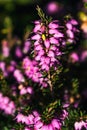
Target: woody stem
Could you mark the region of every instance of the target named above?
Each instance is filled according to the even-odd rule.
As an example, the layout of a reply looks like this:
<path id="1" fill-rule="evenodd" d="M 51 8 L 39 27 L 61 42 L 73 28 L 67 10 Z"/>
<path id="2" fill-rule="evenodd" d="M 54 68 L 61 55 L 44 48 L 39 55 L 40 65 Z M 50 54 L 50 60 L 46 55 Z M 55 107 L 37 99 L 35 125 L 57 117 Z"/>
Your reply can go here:
<path id="1" fill-rule="evenodd" d="M 53 87 L 51 79 L 50 70 L 48 73 L 48 77 L 49 81 L 48 81 L 50 88 L 51 93 L 53 89 Z"/>

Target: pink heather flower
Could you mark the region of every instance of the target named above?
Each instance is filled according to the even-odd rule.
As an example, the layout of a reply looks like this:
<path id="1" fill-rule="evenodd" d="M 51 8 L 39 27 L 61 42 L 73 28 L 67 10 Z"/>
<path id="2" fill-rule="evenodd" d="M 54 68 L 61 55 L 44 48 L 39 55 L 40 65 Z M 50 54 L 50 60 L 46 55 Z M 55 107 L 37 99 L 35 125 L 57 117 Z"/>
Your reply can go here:
<path id="1" fill-rule="evenodd" d="M 31 113 L 30 115 L 28 115 L 29 124 L 34 124 L 34 117 Z"/>
<path id="2" fill-rule="evenodd" d="M 40 116 L 36 116 L 34 119 L 34 123 L 40 122 L 41 118 Z"/>
<path id="3" fill-rule="evenodd" d="M 65 103 L 64 105 L 63 103 L 63 108 L 68 108 L 69 107 L 69 103 Z"/>
<path id="4" fill-rule="evenodd" d="M 0 62 L 0 68 L 4 73 L 5 69 L 5 62 L 1 61 Z"/>
<path id="5" fill-rule="evenodd" d="M 66 23 L 66 25 L 67 29 L 72 30 L 72 24 L 70 23 Z"/>
<path id="6" fill-rule="evenodd" d="M 34 46 L 36 46 L 40 44 L 38 40 L 34 42 Z"/>
<path id="7" fill-rule="evenodd" d="M 27 124 L 29 123 L 28 118 L 27 116 L 23 116 L 21 122 Z"/>
<path id="8" fill-rule="evenodd" d="M 41 59 L 41 55 L 37 55 L 35 58 L 36 61 L 39 61 Z"/>
<path id="9" fill-rule="evenodd" d="M 12 60 L 10 63 L 12 64 L 10 65 L 16 66 L 17 65 L 15 61 Z"/>
<path id="10" fill-rule="evenodd" d="M 22 74 L 20 70 L 16 69 L 14 72 L 14 74 L 13 74 L 17 81 L 20 82 L 24 82 L 25 80 L 23 75 Z"/>
<path id="11" fill-rule="evenodd" d="M 4 104 L 8 104 L 9 102 L 9 98 L 8 97 L 4 97 L 3 100 Z"/>
<path id="12" fill-rule="evenodd" d="M 72 43 L 74 42 L 73 39 L 67 39 L 67 42 Z"/>
<path id="13" fill-rule="evenodd" d="M 49 34 L 57 34 L 58 32 L 58 30 L 56 29 L 49 29 Z"/>
<path id="14" fill-rule="evenodd" d="M 32 112 L 35 117 L 40 117 L 40 114 L 35 110 Z"/>
<path id="15" fill-rule="evenodd" d="M 66 32 L 69 38 L 73 39 L 74 38 L 74 34 L 71 30 L 67 30 Z"/>
<path id="16" fill-rule="evenodd" d="M 16 119 L 18 123 L 21 122 L 23 117 L 24 117 L 23 114 L 19 113 L 16 117 Z"/>
<path id="17" fill-rule="evenodd" d="M 35 130 L 41 130 L 41 129 L 43 126 L 43 122 L 39 121 L 37 122 L 36 122 L 34 126 Z"/>
<path id="18" fill-rule="evenodd" d="M 3 95 L 0 91 L 0 99 L 1 99 Z"/>
<path id="19" fill-rule="evenodd" d="M 32 39 L 33 40 L 40 40 L 40 38 L 41 38 L 39 34 L 37 34 L 33 36 Z"/>
<path id="20" fill-rule="evenodd" d="M 48 49 L 50 46 L 50 42 L 47 38 L 44 42 L 46 48 Z"/>
<path id="21" fill-rule="evenodd" d="M 26 41 L 24 44 L 23 51 L 24 54 L 28 53 L 28 52 L 30 49 L 30 45 L 31 45 L 30 41 Z"/>
<path id="22" fill-rule="evenodd" d="M 64 109 L 62 112 L 61 119 L 64 121 L 68 116 L 68 112 Z"/>
<path id="23" fill-rule="evenodd" d="M 72 63 L 78 62 L 79 61 L 79 57 L 78 57 L 77 53 L 73 52 L 70 56 L 70 59 Z"/>
<path id="24" fill-rule="evenodd" d="M 3 40 L 2 43 L 2 54 L 4 57 L 8 57 L 10 53 L 10 49 L 7 41 L 5 40 Z"/>
<path id="25" fill-rule="evenodd" d="M 8 73 L 13 72 L 14 72 L 15 69 L 17 65 L 15 61 L 11 61 L 9 65 L 7 67 L 7 71 Z"/>
<path id="26" fill-rule="evenodd" d="M 87 129 L 87 127 L 86 122 L 82 121 L 78 122 L 75 122 L 74 126 L 75 130 L 82 130 L 83 127 Z"/>
<path id="27" fill-rule="evenodd" d="M 20 47 L 17 47 L 15 51 L 15 55 L 19 58 L 23 57 L 22 56 L 22 52 Z"/>
<path id="28" fill-rule="evenodd" d="M 75 19 L 71 19 L 70 23 L 73 25 L 78 25 L 78 23 Z"/>
<path id="29" fill-rule="evenodd" d="M 55 57 L 55 53 L 54 52 L 50 50 L 48 53 L 48 56 L 51 57 Z"/>
<path id="30" fill-rule="evenodd" d="M 48 127 L 48 125 L 43 125 L 41 128 L 41 130 L 49 130 Z"/>
<path id="31" fill-rule="evenodd" d="M 42 70 L 50 71 L 49 70 L 49 66 L 45 64 L 42 65 Z"/>
<path id="32" fill-rule="evenodd" d="M 58 43 L 59 43 L 57 39 L 53 37 L 52 37 L 49 39 L 51 44 L 58 45 Z M 56 46 L 55 45 L 55 47 L 56 47 Z"/>
<path id="33" fill-rule="evenodd" d="M 52 125 L 50 123 L 48 126 L 48 130 L 53 130 L 54 129 Z"/>
<path id="34" fill-rule="evenodd" d="M 51 58 L 51 62 L 56 62 L 56 58 L 52 57 Z"/>
<path id="35" fill-rule="evenodd" d="M 81 57 L 81 61 L 85 61 L 87 58 L 87 50 L 86 50 L 82 52 Z"/>
<path id="36" fill-rule="evenodd" d="M 31 130 L 31 128 L 27 127 L 26 126 L 24 130 Z"/>
<path id="37" fill-rule="evenodd" d="M 3 46 L 2 51 L 2 53 L 4 57 L 8 57 L 9 55 L 10 50 L 8 46 Z"/>
<path id="38" fill-rule="evenodd" d="M 6 69 L 6 63 L 4 61 L 0 61 L 0 68 L 2 71 L 4 76 L 7 77 L 8 75 L 8 73 Z"/>
<path id="39" fill-rule="evenodd" d="M 35 59 L 36 61 L 40 61 L 40 60 L 44 54 L 45 53 L 44 50 L 40 50 L 38 54 L 40 54 L 36 56 Z"/>
<path id="40" fill-rule="evenodd" d="M 29 87 L 25 88 L 27 87 L 22 87 L 20 90 L 20 95 L 24 95 L 28 93 L 31 94 L 33 94 L 33 90 L 32 87 Z"/>
<path id="41" fill-rule="evenodd" d="M 49 2 L 47 6 L 47 12 L 51 14 L 55 13 L 59 11 L 59 6 L 57 2 L 53 1 L 51 2 Z"/>
<path id="42" fill-rule="evenodd" d="M 50 50 L 55 51 L 57 50 L 57 47 L 54 45 L 53 44 L 50 48 Z"/>
<path id="43" fill-rule="evenodd" d="M 40 21 L 36 21 L 38 22 L 35 22 L 35 29 L 34 27 L 33 32 L 35 32 L 39 31 L 44 32 L 45 30 L 45 26 L 40 24 L 42 23 Z"/>
<path id="44" fill-rule="evenodd" d="M 28 118 L 29 117 L 24 115 L 20 113 L 16 116 L 16 119 L 18 123 L 23 123 L 21 124 L 25 123 L 27 125 L 31 124 L 30 123 Z"/>
<path id="45" fill-rule="evenodd" d="M 27 93 L 32 94 L 33 94 L 33 90 L 32 87 L 28 87 L 27 89 Z"/>
<path id="46" fill-rule="evenodd" d="M 40 30 L 41 28 L 41 26 L 39 22 L 38 25 L 37 23 L 33 31 L 34 32 L 36 32 Z"/>
<path id="47" fill-rule="evenodd" d="M 35 48 L 36 51 L 43 50 L 42 46 L 41 45 L 37 45 Z"/>
<path id="48" fill-rule="evenodd" d="M 59 120 L 57 119 L 53 119 L 51 123 L 54 129 L 55 128 L 57 129 L 60 130 L 61 126 L 61 124 Z"/>
<path id="49" fill-rule="evenodd" d="M 64 36 L 62 33 L 58 32 L 59 33 L 55 33 L 54 36 L 56 38 L 63 38 Z"/>
<path id="50" fill-rule="evenodd" d="M 48 66 L 50 63 L 50 58 L 48 57 L 45 58 L 45 62 Z"/>
<path id="51" fill-rule="evenodd" d="M 40 50 L 39 53 L 40 56 L 43 56 L 45 54 L 44 50 Z"/>
<path id="52" fill-rule="evenodd" d="M 10 108 L 12 107 L 7 107 L 5 111 L 6 114 L 11 114 L 11 115 L 15 112 L 14 109 Z"/>
<path id="53" fill-rule="evenodd" d="M 13 72 L 15 70 L 14 66 L 10 65 L 7 67 L 7 71 L 9 72 Z"/>
<path id="54" fill-rule="evenodd" d="M 50 61 L 50 58 L 48 57 L 44 57 L 44 55 L 41 59 L 41 61 L 40 65 L 45 65 L 43 64 L 48 65 L 49 65 Z"/>
<path id="55" fill-rule="evenodd" d="M 56 21 L 52 22 L 50 22 L 48 26 L 50 29 L 55 29 L 59 27 L 60 26 L 54 22 L 57 22 L 59 21 Z"/>
<path id="56" fill-rule="evenodd" d="M 44 55 L 41 59 L 40 65 L 43 66 L 40 68 L 47 70 L 48 71 L 49 70 L 50 58 L 48 57 L 44 57 Z"/>
<path id="57" fill-rule="evenodd" d="M 23 87 L 20 91 L 20 95 L 23 95 L 27 93 L 27 92 L 26 88 Z"/>

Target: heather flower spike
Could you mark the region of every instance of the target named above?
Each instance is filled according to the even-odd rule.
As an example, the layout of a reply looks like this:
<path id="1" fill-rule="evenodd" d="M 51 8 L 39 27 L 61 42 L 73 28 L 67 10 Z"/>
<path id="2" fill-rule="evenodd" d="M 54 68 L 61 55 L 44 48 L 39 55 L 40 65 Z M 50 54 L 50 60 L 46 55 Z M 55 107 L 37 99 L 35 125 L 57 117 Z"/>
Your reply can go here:
<path id="1" fill-rule="evenodd" d="M 38 71 L 42 73 L 42 76 L 45 71 L 47 74 L 47 83 L 49 84 L 51 92 L 53 89 L 52 84 L 51 79 L 52 81 L 51 77 L 50 72 L 52 68 L 55 70 L 56 70 L 57 66 L 60 64 L 58 59 L 61 55 L 62 54 L 61 49 L 60 51 L 61 46 L 65 46 L 62 44 L 64 43 L 63 38 L 64 40 L 64 35 L 60 30 L 59 21 L 57 20 L 52 20 L 52 18 L 50 17 L 45 16 L 45 15 L 39 6 L 37 6 L 38 15 L 39 15 L 41 20 L 36 21 L 34 22 L 35 26 L 33 30 L 33 34 L 34 35 L 30 36 L 30 41 L 32 42 L 33 40 L 33 44 L 34 48 L 33 50 L 34 54 L 33 52 L 33 57 L 35 61 L 38 66 Z"/>

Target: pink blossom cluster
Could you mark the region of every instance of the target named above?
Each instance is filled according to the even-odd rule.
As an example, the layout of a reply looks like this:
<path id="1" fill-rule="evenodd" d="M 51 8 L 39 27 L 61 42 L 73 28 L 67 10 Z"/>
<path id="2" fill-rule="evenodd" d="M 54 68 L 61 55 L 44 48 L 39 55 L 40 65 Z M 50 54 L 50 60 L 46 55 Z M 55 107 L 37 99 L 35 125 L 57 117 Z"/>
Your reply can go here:
<path id="1" fill-rule="evenodd" d="M 75 43 L 76 41 L 76 36 L 79 32 L 78 28 L 77 30 L 78 23 L 75 19 L 71 19 L 67 21 L 66 24 L 66 31 L 67 41 L 65 42 L 71 43 Z"/>
<path id="2" fill-rule="evenodd" d="M 31 43 L 30 41 L 26 41 L 24 44 L 23 51 L 24 54 L 27 54 L 28 53 L 30 49 Z"/>
<path id="3" fill-rule="evenodd" d="M 13 74 L 16 79 L 19 83 L 21 82 L 25 82 L 25 81 L 24 77 L 22 73 L 19 69 L 15 69 Z"/>
<path id="4" fill-rule="evenodd" d="M 81 62 L 85 62 L 87 59 L 87 50 L 83 50 L 80 54 L 79 56 L 78 52 L 72 52 L 69 57 L 70 62 L 74 63 L 79 62 L 80 63 Z"/>
<path id="5" fill-rule="evenodd" d="M 78 122 L 75 122 L 74 126 L 75 130 L 80 130 L 87 129 L 87 121 L 84 121 L 82 120 Z"/>
<path id="6" fill-rule="evenodd" d="M 32 60 L 27 57 L 26 56 L 23 60 L 23 69 L 25 70 L 25 74 L 31 79 L 35 82 L 39 83 L 43 85 L 45 88 L 47 85 L 47 83 L 45 81 L 48 79 L 43 78 L 43 76 L 40 71 L 37 65 L 37 62 L 34 60 Z"/>
<path id="7" fill-rule="evenodd" d="M 32 130 L 32 128 L 36 130 L 51 130 L 56 129 L 60 130 L 61 129 L 61 125 L 62 125 L 59 119 L 55 118 L 53 118 L 49 124 L 47 124 L 43 123 L 43 122 L 40 115 L 37 111 L 33 111 L 32 114 L 27 115 L 29 116 L 26 116 L 20 113 L 16 116 L 16 119 L 18 123 L 25 123 L 26 125 L 25 130 Z"/>
<path id="8" fill-rule="evenodd" d="M 20 90 L 20 95 L 31 94 L 33 94 L 33 90 L 32 87 L 22 87 Z"/>
<path id="9" fill-rule="evenodd" d="M 34 41 L 34 56 L 35 60 L 40 64 L 38 64 L 41 69 L 41 70 L 50 71 L 48 70 L 52 67 L 55 67 L 58 63 L 59 65 L 58 57 L 63 53 L 60 50 L 60 46 L 64 44 L 63 40 L 64 36 L 63 33 L 61 33 L 59 29 L 60 29 L 60 28 L 59 24 L 57 20 L 53 20 L 55 21 L 51 21 L 48 25 L 46 25 L 40 21 L 36 21 L 35 24 L 35 26 L 33 30 L 34 34 L 35 35 L 31 36 L 30 40 L 33 41 Z"/>
<path id="10" fill-rule="evenodd" d="M 14 102 L 10 100 L 7 96 L 3 96 L 3 95 L 0 91 L 0 110 L 4 111 L 5 114 L 8 114 L 13 115 L 15 112 L 16 108 Z"/>
<path id="11" fill-rule="evenodd" d="M 13 73 L 16 67 L 16 62 L 15 61 L 11 61 L 7 66 L 7 63 L 3 61 L 0 61 L 0 68 L 2 71 L 4 76 L 7 77 L 11 74 L 9 73 Z"/>

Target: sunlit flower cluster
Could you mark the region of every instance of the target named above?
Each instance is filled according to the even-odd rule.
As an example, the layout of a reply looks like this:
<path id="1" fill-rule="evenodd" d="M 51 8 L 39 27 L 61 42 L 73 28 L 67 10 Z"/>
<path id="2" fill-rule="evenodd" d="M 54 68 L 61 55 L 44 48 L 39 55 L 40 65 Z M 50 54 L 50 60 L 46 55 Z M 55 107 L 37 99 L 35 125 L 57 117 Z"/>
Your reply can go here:
<path id="1" fill-rule="evenodd" d="M 30 38 L 33 42 L 34 40 L 34 54 L 35 60 L 39 63 L 38 65 L 40 66 L 41 70 L 49 71 L 51 67 L 54 67 L 55 68 L 58 63 L 59 65 L 58 57 L 63 53 L 60 50 L 61 45 L 63 45 L 63 37 L 64 37 L 63 33 L 60 32 L 59 27 L 60 29 L 59 22 L 57 20 L 53 20 L 55 21 L 51 21 L 48 25 L 46 25 L 40 21 L 36 21 L 35 24 L 35 29 L 34 27 L 33 31 L 35 34 Z"/>
<path id="2" fill-rule="evenodd" d="M 3 96 L 3 95 L 0 91 L 0 109 L 6 114 L 8 114 L 13 115 L 15 112 L 16 108 L 14 102 L 10 100 L 7 96 Z"/>
<path id="3" fill-rule="evenodd" d="M 52 118 L 52 121 L 51 119 L 50 123 L 47 124 L 43 122 L 41 116 L 37 111 L 33 111 L 32 114 L 26 115 L 28 116 L 21 114 L 23 113 L 19 113 L 16 117 L 17 124 L 18 123 L 23 123 L 21 124 L 25 123 L 26 125 L 25 130 L 32 130 L 32 128 L 36 130 L 51 130 L 56 129 L 60 130 L 62 125 L 62 123 L 65 119 L 66 117 L 67 119 L 68 114 L 66 110 L 65 109 L 62 113 L 61 118 L 61 122 L 60 119 L 56 118 Z"/>
<path id="4" fill-rule="evenodd" d="M 44 81 L 48 80 L 45 78 L 44 80 L 43 76 L 39 70 L 38 65 L 37 67 L 37 62 L 34 60 L 32 60 L 27 57 L 26 56 L 23 60 L 23 69 L 25 70 L 25 74 L 31 79 L 35 82 L 39 83 L 43 85 L 45 88 L 47 85 L 48 84 Z"/>
<path id="5" fill-rule="evenodd" d="M 86 122 L 82 120 L 83 121 L 75 122 L 74 126 L 75 130 L 80 130 L 87 129 L 87 120 Z"/>

